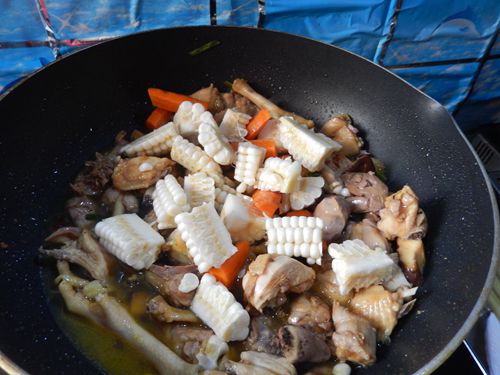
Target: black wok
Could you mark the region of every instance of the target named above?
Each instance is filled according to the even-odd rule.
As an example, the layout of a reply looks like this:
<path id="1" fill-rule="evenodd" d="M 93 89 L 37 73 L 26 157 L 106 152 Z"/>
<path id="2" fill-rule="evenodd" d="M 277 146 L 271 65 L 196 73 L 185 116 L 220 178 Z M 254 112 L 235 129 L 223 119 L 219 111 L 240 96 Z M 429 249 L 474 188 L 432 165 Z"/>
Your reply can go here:
<path id="1" fill-rule="evenodd" d="M 152 85 L 187 93 L 212 82 L 221 87 L 224 81 L 243 76 L 259 91 L 285 108 L 321 123 L 336 113 L 349 113 L 362 131 L 371 151 L 387 164 L 391 189 L 410 183 L 420 197 L 430 225 L 426 246 L 428 257 L 425 281 L 413 312 L 401 321 L 392 337 L 392 344 L 379 350 L 377 364 L 359 373 L 385 374 L 429 372 L 438 367 L 456 348 L 477 317 L 492 283 L 493 270 L 498 258 L 498 215 L 491 188 L 476 157 L 446 110 L 436 102 L 392 74 L 362 58 L 332 46 L 286 34 L 254 29 L 217 27 L 194 27 L 153 31 L 117 39 L 69 56 L 47 67 L 18 85 L 0 101 L 0 116 L 2 127 L 0 151 L 2 186 L 0 226 L 3 245 L 0 249 L 0 350 L 17 365 L 33 374 L 84 374 L 98 371 L 71 343 L 51 316 L 37 258 L 37 249 L 48 230 L 47 218 L 62 210 L 70 181 L 95 151 L 109 148 L 117 131 L 142 127 L 151 107 L 145 90 Z M 187 52 L 213 39 L 221 40 L 221 45 L 199 56 L 191 57 Z M 7 366 L 3 356 L 0 365 Z"/>

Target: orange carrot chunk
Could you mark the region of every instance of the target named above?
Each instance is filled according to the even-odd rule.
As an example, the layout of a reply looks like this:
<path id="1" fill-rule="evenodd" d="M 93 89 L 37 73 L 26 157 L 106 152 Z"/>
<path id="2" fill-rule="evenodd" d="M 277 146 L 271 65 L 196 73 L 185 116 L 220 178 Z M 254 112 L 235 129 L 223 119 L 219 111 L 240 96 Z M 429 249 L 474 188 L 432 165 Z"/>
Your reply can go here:
<path id="1" fill-rule="evenodd" d="M 256 190 L 252 196 L 254 206 L 261 211 L 268 217 L 273 217 L 281 202 L 281 197 L 282 199 L 281 193 L 277 192 L 258 190 Z"/>
<path id="2" fill-rule="evenodd" d="M 270 114 L 264 107 L 253 117 L 247 125 L 247 134 L 246 138 L 249 140 L 253 140 L 257 137 L 260 132 L 271 118 Z"/>
<path id="3" fill-rule="evenodd" d="M 291 211 L 286 214 L 286 216 L 304 216 L 309 217 L 313 216 L 311 212 L 307 210 L 299 210 L 297 211 Z"/>
<path id="4" fill-rule="evenodd" d="M 208 272 L 216 278 L 219 282 L 223 283 L 226 287 L 230 288 L 236 279 L 238 274 L 243 267 L 248 256 L 250 251 L 250 241 L 241 241 L 235 244 L 237 252 L 228 259 L 218 268 L 211 268 Z"/>
<path id="5" fill-rule="evenodd" d="M 151 101 L 154 106 L 172 112 L 176 112 L 180 104 L 185 101 L 189 101 L 193 103 L 199 103 L 203 105 L 208 110 L 208 102 L 203 101 L 192 98 L 188 96 L 155 88 L 149 88 L 148 93 Z"/>
<path id="6" fill-rule="evenodd" d="M 278 155 L 275 143 L 272 139 L 257 139 L 255 140 L 250 140 L 250 142 L 256 146 L 266 149 L 266 153 L 265 158 L 274 157 Z"/>
<path id="7" fill-rule="evenodd" d="M 146 127 L 152 130 L 156 129 L 167 123 L 172 120 L 174 114 L 171 112 L 160 108 L 156 108 L 150 115 L 147 119 L 146 122 Z"/>

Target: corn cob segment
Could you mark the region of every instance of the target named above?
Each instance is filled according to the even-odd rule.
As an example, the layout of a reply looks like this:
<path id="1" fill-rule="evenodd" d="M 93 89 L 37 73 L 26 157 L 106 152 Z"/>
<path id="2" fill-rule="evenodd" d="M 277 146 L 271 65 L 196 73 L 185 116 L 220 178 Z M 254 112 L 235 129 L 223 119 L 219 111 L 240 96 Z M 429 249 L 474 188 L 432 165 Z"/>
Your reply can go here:
<path id="1" fill-rule="evenodd" d="M 171 159 L 175 161 L 192 173 L 201 172 L 205 173 L 214 179 L 216 186 L 222 185 L 224 181 L 222 171 L 219 165 L 212 159 L 199 147 L 179 136 L 174 140 L 171 152 Z"/>
<path id="2" fill-rule="evenodd" d="M 202 278 L 192 302 L 191 309 L 203 322 L 211 328 L 218 337 L 225 341 L 244 340 L 248 336 L 250 319 L 248 312 L 238 303 L 233 295 L 224 285 L 220 283 L 210 274 L 205 274 Z"/>
<path id="3" fill-rule="evenodd" d="M 227 343 L 221 339 L 216 335 L 212 335 L 202 346 L 200 350 L 196 355 L 196 359 L 198 360 L 198 364 L 205 370 L 214 370 L 217 366 L 218 359 L 229 350 Z"/>
<path id="4" fill-rule="evenodd" d="M 202 172 L 197 173 L 185 176 L 184 181 L 184 190 L 187 196 L 187 199 L 191 207 L 197 207 L 205 203 L 213 203 L 215 199 L 215 192 L 214 179 Z"/>
<path id="5" fill-rule="evenodd" d="M 266 218 L 266 228 L 268 237 L 267 252 L 270 254 L 275 254 L 306 258 L 308 264 L 316 264 L 321 265 L 322 250 L 322 236 L 323 222 L 320 218 L 300 216 L 290 217 Z"/>
<path id="6" fill-rule="evenodd" d="M 183 212 L 189 211 L 190 207 L 185 193 L 183 189 L 179 184 L 174 176 L 168 174 L 164 179 L 160 180 L 156 184 L 155 189 L 152 195 L 153 199 L 153 208 L 157 217 L 158 223 L 158 229 L 175 228 L 175 216 Z"/>
<path id="7" fill-rule="evenodd" d="M 321 177 L 305 177 L 299 179 L 298 185 L 296 189 L 290 194 L 290 203 L 293 210 L 300 210 L 304 208 L 313 204 L 316 199 L 320 197 L 322 193 L 322 189 L 324 185 L 324 179 Z"/>
<path id="8" fill-rule="evenodd" d="M 277 157 L 269 157 L 264 164 L 264 168 L 259 169 L 257 174 L 255 188 L 262 190 L 278 191 L 284 193 L 290 193 L 296 188 L 302 169 L 299 162 L 292 162 L 291 158 L 282 159 Z"/>
<path id="9" fill-rule="evenodd" d="M 235 189 L 228 185 L 225 184 L 215 188 L 215 202 L 214 202 L 216 210 L 220 212 L 222 209 L 227 198 L 229 194 L 233 194 L 236 195 L 237 193 Z"/>
<path id="10" fill-rule="evenodd" d="M 246 126 L 252 117 L 236 109 L 230 109 L 227 109 L 225 113 L 219 128 L 222 134 L 231 142 L 237 142 L 242 141 L 248 132 Z"/>
<path id="11" fill-rule="evenodd" d="M 235 154 L 227 139 L 219 130 L 220 129 L 207 123 L 201 123 L 199 127 L 198 141 L 203 147 L 206 153 L 216 161 L 219 165 L 229 165 L 234 161 Z"/>
<path id="12" fill-rule="evenodd" d="M 264 159 L 266 153 L 265 149 L 256 146 L 248 142 L 243 142 L 238 145 L 237 157 L 234 174 L 234 179 L 241 183 L 236 190 L 239 192 L 244 192 L 249 186 L 253 186 L 256 181 L 256 175 Z"/>
<path id="13" fill-rule="evenodd" d="M 371 249 L 361 240 L 356 239 L 344 241 L 342 244 L 333 243 L 329 245 L 328 252 L 333 257 L 332 268 L 335 273 L 337 282 L 341 294 L 344 295 L 348 293 L 353 289 L 357 290 L 381 283 L 392 276 L 392 269 L 394 262 L 381 248 Z"/>
<path id="14" fill-rule="evenodd" d="M 318 171 L 323 168 L 325 160 L 334 152 L 338 151 L 343 147 L 339 144 L 323 134 L 317 133 L 302 126 L 291 117 L 281 117 L 278 124 L 279 136 L 280 141 L 294 159 L 298 161 L 307 169 L 312 172 Z"/>
<path id="15" fill-rule="evenodd" d="M 97 223 L 95 230 L 96 234 L 100 237 L 100 242 L 109 252 L 128 265 L 138 270 L 149 268 L 156 259 L 160 251 L 160 247 L 165 242 L 162 236 L 155 231 L 136 214 L 124 214 L 107 218 Z"/>
<path id="16" fill-rule="evenodd" d="M 175 221 L 183 239 L 195 264 L 197 265 L 200 272 L 206 272 L 213 267 L 217 268 L 236 252 L 236 248 L 232 243 L 230 235 L 212 204 L 206 203 L 198 207 L 193 208 L 190 213 L 183 213 L 176 216 Z"/>
<path id="17" fill-rule="evenodd" d="M 199 103 L 194 104 L 188 101 L 186 101 L 181 103 L 173 119 L 173 121 L 177 127 L 179 134 L 186 138 L 195 139 L 198 134 L 199 127 L 202 122 L 218 127 L 211 113 L 205 110 L 205 108 Z"/>
<path id="18" fill-rule="evenodd" d="M 234 242 L 241 241 L 256 241 L 262 239 L 266 233 L 264 218 L 255 215 L 250 208 L 251 199 L 244 195 L 239 195 L 229 194 L 226 199 L 223 207 L 221 211 L 221 218 L 229 232 Z"/>
<path id="19" fill-rule="evenodd" d="M 170 122 L 165 125 L 146 134 L 132 142 L 124 146 L 120 151 L 128 156 L 140 156 L 144 155 L 153 156 L 163 156 L 169 153 L 173 143 L 173 141 L 179 134 L 174 123 Z"/>

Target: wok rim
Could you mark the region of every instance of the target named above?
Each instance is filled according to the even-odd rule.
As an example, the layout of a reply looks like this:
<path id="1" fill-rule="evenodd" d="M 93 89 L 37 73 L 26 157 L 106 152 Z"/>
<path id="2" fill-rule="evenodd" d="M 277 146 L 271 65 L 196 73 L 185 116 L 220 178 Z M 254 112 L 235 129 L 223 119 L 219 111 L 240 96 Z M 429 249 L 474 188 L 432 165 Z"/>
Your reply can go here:
<path id="1" fill-rule="evenodd" d="M 485 168 L 476 152 L 452 116 L 442 104 L 383 66 L 377 64 L 367 58 L 337 46 L 308 37 L 286 32 L 247 26 L 207 25 L 193 25 L 147 30 L 111 38 L 69 53 L 41 67 L 19 80 L 0 95 L 0 102 L 17 88 L 47 68 L 74 55 L 85 51 L 96 46 L 113 42 L 118 39 L 132 38 L 138 35 L 159 32 L 167 30 L 198 29 L 216 28 L 230 30 L 250 30 L 254 32 L 280 34 L 290 38 L 298 38 L 340 50 L 373 65 L 389 74 L 419 94 L 428 98 L 442 110 L 446 112 L 448 117 L 474 157 L 485 181 L 489 196 L 492 210 L 494 227 L 493 234 L 493 248 L 490 267 L 482 290 L 474 306 L 460 328 L 451 340 L 428 362 L 413 374 L 431 374 L 449 358 L 464 340 L 467 334 L 479 318 L 487 302 L 488 297 L 491 292 L 496 275 L 496 271 L 500 264 L 500 216 L 496 196 Z M 11 375 L 23 375 L 28 373 L 12 361 L 0 349 L 0 369 Z"/>

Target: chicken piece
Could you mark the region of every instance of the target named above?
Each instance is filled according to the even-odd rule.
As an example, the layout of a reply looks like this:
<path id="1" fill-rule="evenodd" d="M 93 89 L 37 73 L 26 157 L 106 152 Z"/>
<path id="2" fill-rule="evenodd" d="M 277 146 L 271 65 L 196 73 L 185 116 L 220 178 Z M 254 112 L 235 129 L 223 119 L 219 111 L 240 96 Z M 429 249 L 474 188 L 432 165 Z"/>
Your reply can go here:
<path id="1" fill-rule="evenodd" d="M 121 159 L 116 167 L 115 167 L 112 178 L 114 187 L 120 190 L 125 191 L 141 189 L 145 189 L 155 184 L 160 179 L 170 172 L 175 164 L 172 160 L 165 158 L 161 158 L 149 156 L 140 156 L 129 159 Z"/>
<path id="2" fill-rule="evenodd" d="M 357 137 L 357 130 L 352 125 L 352 121 L 349 116 L 344 114 L 344 115 L 337 116 L 329 120 L 321 127 L 320 131 L 335 140 L 343 146 L 339 153 L 348 156 L 358 155 L 363 144 L 362 138 Z"/>
<path id="3" fill-rule="evenodd" d="M 401 190 L 387 197 L 384 203 L 385 207 L 379 213 L 381 219 L 377 224 L 378 229 L 382 231 L 387 238 L 391 240 L 397 237 L 404 239 L 420 239 L 424 237 L 427 231 L 427 222 L 425 214 L 419 207 L 419 201 L 417 196 L 409 186 L 405 185 Z"/>
<path id="4" fill-rule="evenodd" d="M 200 351 L 202 347 L 209 339 L 214 334 L 211 330 L 194 325 L 176 324 L 169 324 L 164 327 L 163 336 L 164 341 L 170 343 L 173 351 L 184 359 L 191 362 L 197 362 L 196 356 Z"/>
<path id="5" fill-rule="evenodd" d="M 307 294 L 303 294 L 292 300 L 290 307 L 290 314 L 288 318 L 288 323 L 296 326 L 300 326 L 318 333 L 331 332 L 332 328 L 331 315 L 330 307 L 319 298 L 319 297 Z"/>
<path id="6" fill-rule="evenodd" d="M 88 196 L 92 197 L 101 194 L 110 180 L 115 163 L 112 159 L 97 152 L 95 155 L 96 156 L 95 160 L 85 162 L 85 170 L 79 174 L 71 185 L 70 185 L 73 191 L 80 195 Z"/>
<path id="7" fill-rule="evenodd" d="M 97 220 L 92 216 L 96 216 L 96 212 L 98 209 L 96 202 L 91 198 L 84 196 L 77 197 L 70 198 L 66 203 L 66 209 L 74 224 L 75 225 L 80 228 L 91 228 L 95 226 Z"/>
<path id="8" fill-rule="evenodd" d="M 134 194 L 121 192 L 111 187 L 110 186 L 103 194 L 101 198 L 102 202 L 106 204 L 111 212 L 113 216 L 120 215 L 126 213 L 139 213 L 139 202 L 137 198 Z"/>
<path id="9" fill-rule="evenodd" d="M 176 229 L 170 234 L 167 240 L 167 245 L 166 249 L 170 258 L 172 258 L 175 262 L 186 265 L 187 264 L 194 264 L 193 260 L 186 245 L 186 244 L 182 238 L 181 233 Z"/>
<path id="10" fill-rule="evenodd" d="M 147 282 L 154 286 L 163 297 L 165 297 L 168 302 L 174 306 L 179 307 L 190 307 L 195 291 L 193 291 L 186 293 L 179 291 L 179 286 L 183 278 L 186 273 L 192 273 L 196 274 L 198 273 L 196 265 L 176 266 L 162 266 L 152 265 L 145 274 Z"/>
<path id="11" fill-rule="evenodd" d="M 422 240 L 418 239 L 414 240 L 410 239 L 406 240 L 399 238 L 397 240 L 398 249 L 397 250 L 402 268 L 405 275 L 410 282 L 415 285 L 420 285 L 423 280 L 423 273 L 425 265 L 425 254 Z"/>
<path id="12" fill-rule="evenodd" d="M 354 223 L 348 227 L 348 239 L 358 239 L 364 242 L 368 247 L 372 248 L 381 248 L 387 252 L 390 250 L 390 246 L 387 240 L 378 229 L 375 223 L 368 219 L 364 219 L 360 222 Z"/>
<path id="13" fill-rule="evenodd" d="M 314 363 L 323 362 L 329 359 L 331 355 L 330 348 L 320 336 L 304 328 L 291 325 L 285 325 L 278 332 L 277 338 L 279 342 L 280 354 L 282 355 L 291 363 L 313 362 Z"/>
<path id="14" fill-rule="evenodd" d="M 330 304 L 334 303 L 335 301 L 339 302 L 342 306 L 347 306 L 347 305 L 354 294 L 353 290 L 344 295 L 340 293 L 340 289 L 337 283 L 335 274 L 333 270 L 330 269 L 325 271 L 319 272 L 316 274 L 316 278 L 311 290 L 319 295 L 326 301 Z"/>
<path id="15" fill-rule="evenodd" d="M 392 293 L 386 290 L 381 285 L 374 285 L 356 293 L 350 303 L 350 308 L 352 312 L 367 319 L 370 324 L 377 330 L 377 337 L 379 341 L 387 341 L 397 323 L 397 317 L 402 305 L 403 301 L 399 293 Z"/>
<path id="16" fill-rule="evenodd" d="M 324 224 L 323 231 L 323 239 L 327 241 L 331 241 L 339 237 L 345 226 L 350 213 L 350 207 L 347 201 L 342 197 L 333 195 L 331 196 L 327 196 L 321 200 L 314 210 L 314 216 L 322 219 Z"/>
<path id="17" fill-rule="evenodd" d="M 350 193 L 348 189 L 344 187 L 344 185 L 340 177 L 340 173 L 336 171 L 329 166 L 326 165 L 321 169 L 320 174 L 323 178 L 325 182 L 324 188 L 327 193 L 333 194 L 337 194 L 345 197 L 349 197 Z"/>
<path id="18" fill-rule="evenodd" d="M 162 296 L 158 295 L 148 301 L 146 307 L 146 311 L 150 314 L 156 319 L 161 322 L 168 323 L 177 322 L 200 323 L 200 320 L 189 310 L 182 309 L 176 308 L 170 305 L 166 302 Z"/>
<path id="19" fill-rule="evenodd" d="M 384 200 L 388 194 L 388 188 L 380 179 L 373 174 L 367 173 L 345 173 L 341 176 L 345 186 L 354 197 L 348 199 L 352 205 L 353 212 L 361 213 L 366 212 L 375 212 L 384 207 Z"/>
<path id="20" fill-rule="evenodd" d="M 295 367 L 286 360 L 285 358 L 270 354 L 251 351 L 241 352 L 241 358 L 240 362 L 226 361 L 225 366 L 225 370 L 230 372 L 231 374 L 240 375 L 296 375 L 297 373 Z"/>
<path id="21" fill-rule="evenodd" d="M 250 326 L 250 333 L 245 343 L 245 349 L 260 352 L 265 352 L 271 354 L 279 354 L 279 348 L 277 344 L 276 336 L 279 322 L 271 317 L 266 315 L 259 315 L 259 316 L 252 318 Z"/>
<path id="22" fill-rule="evenodd" d="M 346 172 L 359 172 L 364 173 L 375 172 L 376 168 L 372 159 L 369 154 L 363 154 L 357 158 L 345 171 Z"/>
<path id="23" fill-rule="evenodd" d="M 100 245 L 92 236 L 90 230 L 84 229 L 77 241 L 72 241 L 67 243 L 62 247 L 58 249 L 48 250 L 41 248 L 40 252 L 49 256 L 53 257 L 58 260 L 71 262 L 79 265 L 88 271 L 91 276 L 95 279 L 106 283 L 106 281 L 109 277 L 111 269 L 114 263 L 113 259 Z"/>
<path id="24" fill-rule="evenodd" d="M 258 256 L 249 266 L 242 283 L 243 287 L 244 295 L 247 301 L 260 312 L 268 305 L 278 306 L 286 302 L 286 292 L 302 293 L 311 287 L 315 278 L 315 273 L 313 269 L 290 257 L 283 255 L 276 255 L 264 254 Z"/>
<path id="25" fill-rule="evenodd" d="M 191 94 L 190 97 L 199 100 L 204 101 L 209 103 L 208 110 L 213 114 L 217 113 L 224 110 L 226 108 L 225 103 L 218 89 L 212 84 L 211 83 L 209 87 L 201 88 L 201 89 Z"/>
<path id="26" fill-rule="evenodd" d="M 402 270 L 399 265 L 399 257 L 398 253 L 394 252 L 389 254 L 389 256 L 393 261 L 391 276 L 385 280 L 382 284 L 387 291 L 395 292 L 402 288 L 409 288 L 412 286 L 405 276 Z"/>
<path id="27" fill-rule="evenodd" d="M 332 307 L 332 319 L 335 327 L 335 331 L 332 335 L 332 340 L 335 347 L 335 354 L 338 360 L 343 361 L 351 361 L 366 366 L 375 362 L 376 356 L 376 331 L 365 318 L 356 315 L 350 312 L 344 307 L 335 302 Z"/>

